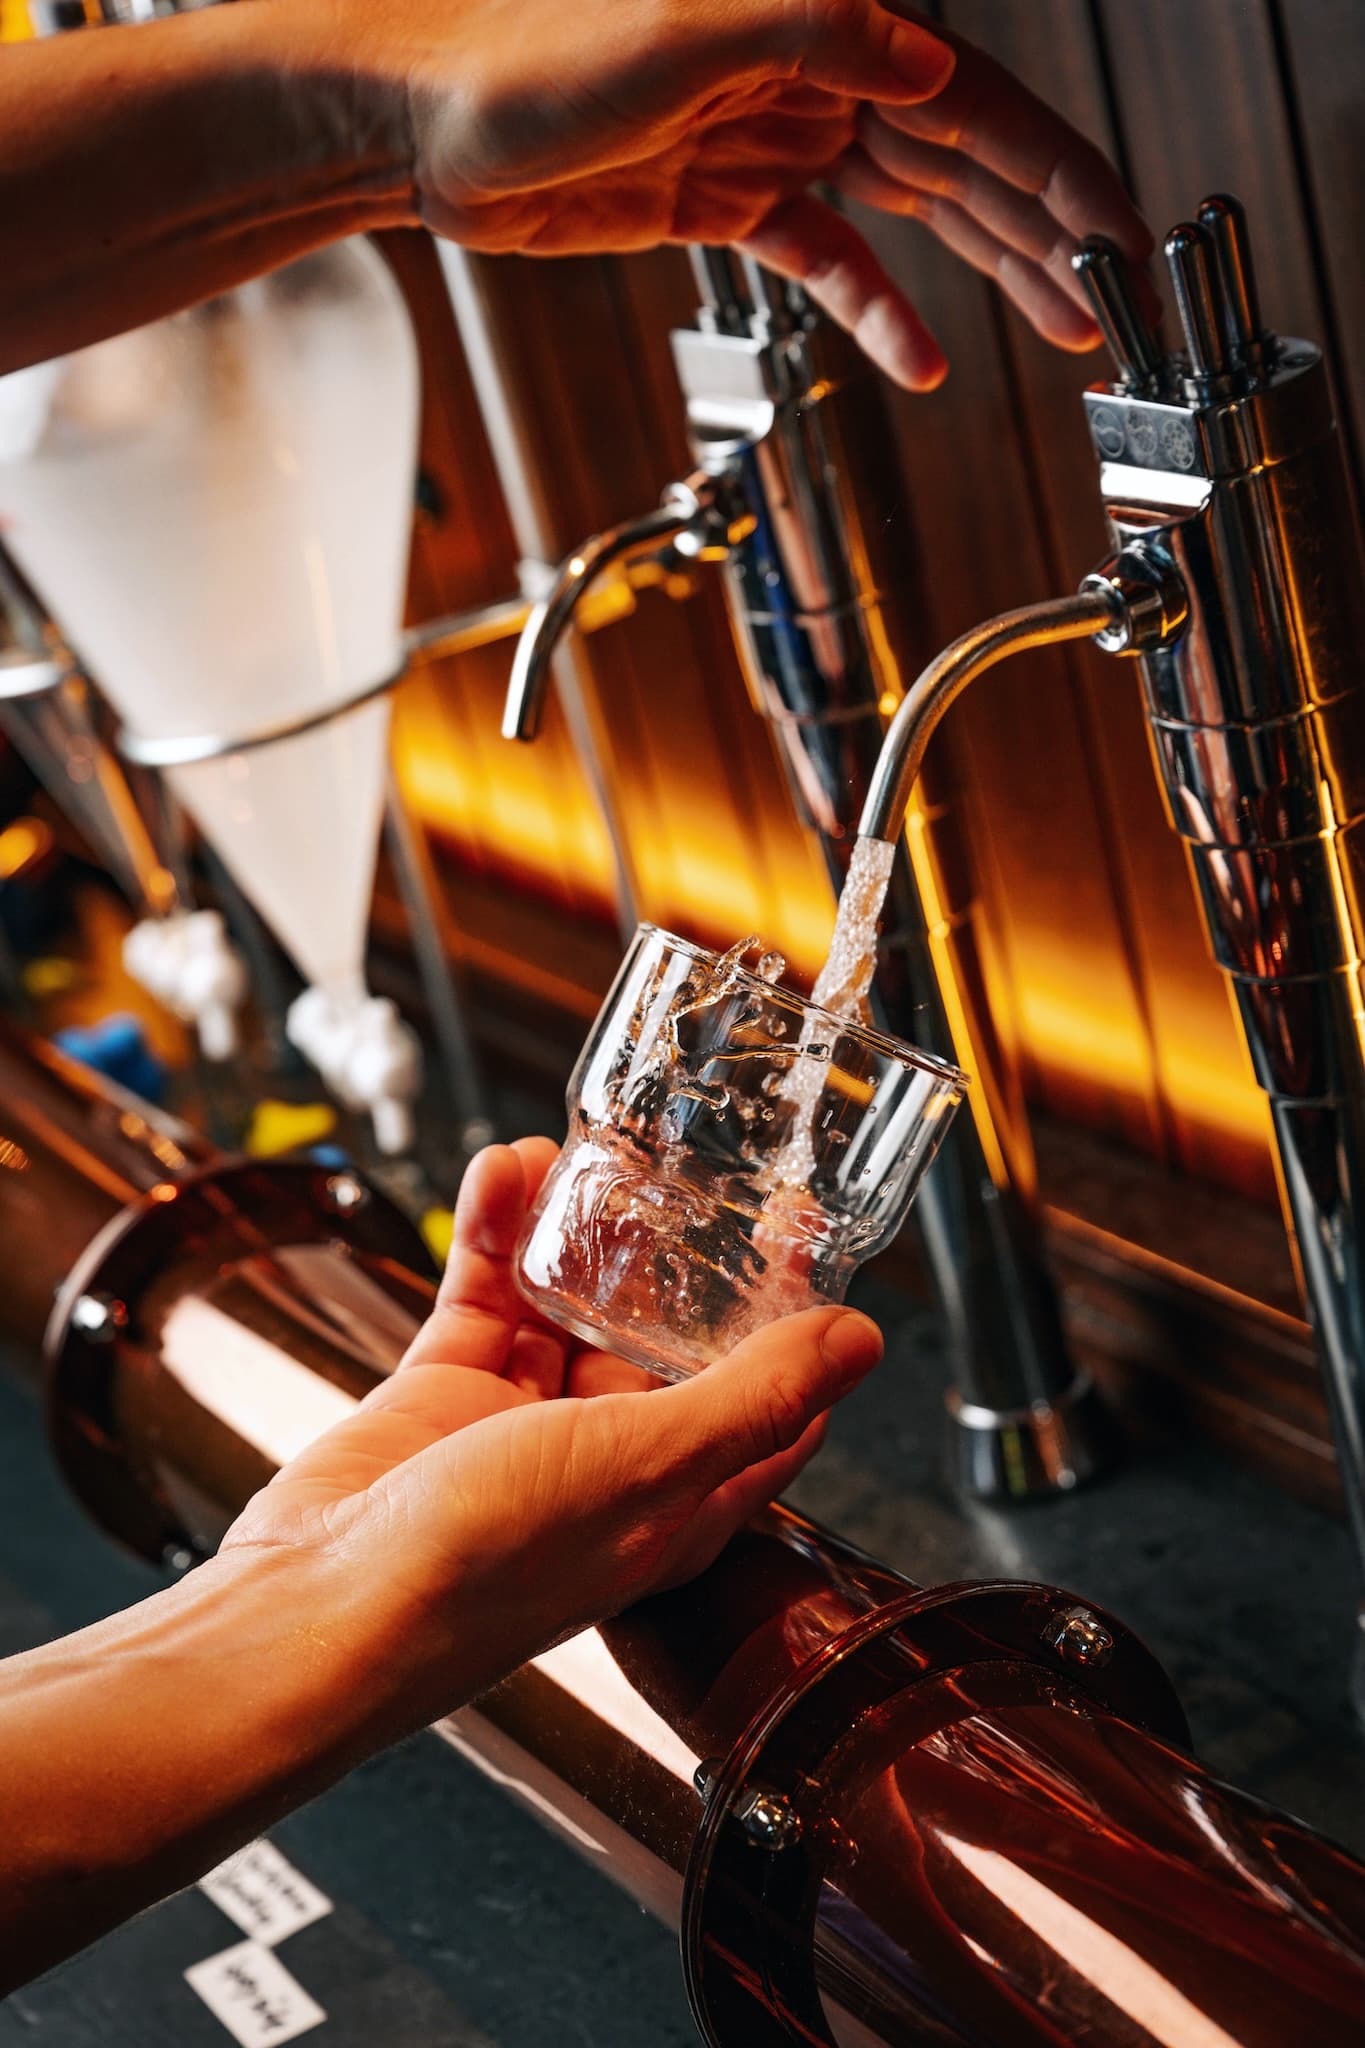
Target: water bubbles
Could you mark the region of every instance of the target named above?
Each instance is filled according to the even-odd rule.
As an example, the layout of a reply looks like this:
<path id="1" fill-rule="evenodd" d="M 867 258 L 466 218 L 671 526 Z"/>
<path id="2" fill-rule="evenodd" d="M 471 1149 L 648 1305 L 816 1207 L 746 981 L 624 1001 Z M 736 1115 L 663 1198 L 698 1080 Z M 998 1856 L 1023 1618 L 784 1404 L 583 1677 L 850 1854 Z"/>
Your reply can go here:
<path id="1" fill-rule="evenodd" d="M 769 984 L 777 983 L 785 970 L 786 964 L 785 956 L 777 949 L 765 951 L 759 960 L 755 971 L 758 978 Z"/>

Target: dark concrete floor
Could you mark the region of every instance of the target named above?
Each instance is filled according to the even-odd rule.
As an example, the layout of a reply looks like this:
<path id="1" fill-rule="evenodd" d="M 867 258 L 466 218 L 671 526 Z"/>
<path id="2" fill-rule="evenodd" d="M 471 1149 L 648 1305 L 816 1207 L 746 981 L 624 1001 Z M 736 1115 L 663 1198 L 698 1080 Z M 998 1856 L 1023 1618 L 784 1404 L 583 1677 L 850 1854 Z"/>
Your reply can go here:
<path id="1" fill-rule="evenodd" d="M 824 1452 L 799 1485 L 797 1502 L 922 1582 L 992 1574 L 1056 1581 L 1111 1607 L 1149 1641 L 1177 1682 L 1203 1756 L 1223 1773 L 1365 1852 L 1365 1745 L 1345 1702 L 1345 1667 L 1354 1584 L 1346 1532 L 1198 1447 L 1143 1453 L 1103 1486 L 1043 1508 L 999 1512 L 963 1508 L 938 1479 L 942 1366 L 933 1319 L 873 1283 L 862 1294 L 891 1336 L 886 1366 L 839 1414 Z M 685 2009 L 673 1940 L 430 1736 L 375 1761 L 273 1833 L 278 1847 L 336 1903 L 336 1912 L 286 1940 L 280 1959 L 329 2013 L 310 2039 L 361 2048 L 689 2048 L 696 2038 Z M 202 1893 L 186 1892 L 0 2006 L 0 2048 L 222 2048 L 231 2038 L 182 1982 L 183 1969 L 241 1937 Z M 153 1589 L 157 1576 L 115 1553 L 65 1496 L 45 1454 L 32 1398 L 0 1379 L 0 1654 L 78 1626 Z"/>

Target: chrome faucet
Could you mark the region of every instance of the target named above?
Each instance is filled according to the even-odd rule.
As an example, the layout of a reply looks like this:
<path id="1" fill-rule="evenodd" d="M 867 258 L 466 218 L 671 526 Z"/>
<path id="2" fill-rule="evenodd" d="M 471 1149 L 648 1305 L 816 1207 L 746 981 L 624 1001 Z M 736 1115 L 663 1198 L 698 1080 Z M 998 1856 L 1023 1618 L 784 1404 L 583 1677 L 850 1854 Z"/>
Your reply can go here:
<path id="1" fill-rule="evenodd" d="M 556 643 L 593 576 L 652 551 L 723 562 L 730 613 L 754 705 L 770 722 L 801 819 L 818 833 L 835 887 L 842 882 L 881 753 L 885 719 L 903 696 L 897 651 L 914 644 L 912 544 L 900 477 L 875 380 L 842 335 L 814 315 L 802 293 L 726 250 L 698 249 L 692 255 L 703 302 L 697 325 L 672 337 L 698 471 L 666 493 L 661 507 L 587 543 L 564 563 L 528 625 L 517 652 L 503 731 L 511 738 L 535 737 Z M 916 1204 L 929 1264 L 948 1321 L 953 1359 L 951 1442 L 958 1481 L 981 1497 L 1012 1497 L 1067 1489 L 1091 1475 L 1107 1458 L 1113 1431 L 1089 1379 L 1068 1357 L 1055 1298 L 1043 1265 L 1033 1204 L 1034 1166 L 1018 1083 L 989 1028 L 971 897 L 936 907 L 935 920 L 951 929 L 952 983 L 940 988 L 916 874 L 902 845 L 888 898 L 874 1003 L 882 1027 L 959 1060 L 976 1077 L 971 1116 L 960 1116 Z"/>
<path id="2" fill-rule="evenodd" d="M 1184 841 L 1214 959 L 1229 979 L 1258 1081 L 1270 1099 L 1285 1205 L 1332 1412 L 1341 1478 L 1356 1543 L 1365 1564 L 1365 999 L 1365 559 L 1323 358 L 1311 343 L 1274 334 L 1262 325 L 1243 210 L 1234 199 L 1213 196 L 1165 244 L 1186 346 L 1166 355 L 1146 330 L 1116 250 L 1093 239 L 1075 257 L 1116 359 L 1117 377 L 1084 397 L 1116 554 L 1096 579 L 1147 621 L 1124 650 L 1138 653 L 1152 742 L 1171 822 Z M 1365 1716 L 1365 1607 L 1356 1644 L 1355 1698 Z M 1122 627 L 1099 642 L 1118 646 Z"/>
<path id="3" fill-rule="evenodd" d="M 1365 1566 L 1365 700 L 1365 558 L 1321 353 L 1308 342 L 1276 336 L 1261 324 L 1244 213 L 1236 200 L 1215 195 L 1165 243 L 1186 346 L 1167 353 L 1148 329 L 1117 249 L 1096 237 L 1074 259 L 1116 362 L 1116 379 L 1085 394 L 1115 555 L 1073 595 L 985 622 L 937 657 L 906 696 L 889 730 L 860 825 L 863 834 L 895 841 L 933 730 L 962 689 L 994 662 L 1033 644 L 1090 635 L 1103 650 L 1138 657 L 1156 760 L 1171 822 L 1184 840 L 1215 962 L 1229 978 L 1256 1076 L 1270 1100 L 1286 1214 L 1320 1356 L 1352 1533 Z M 1365 1717 L 1365 1604 L 1358 1615 L 1353 1698 Z"/>

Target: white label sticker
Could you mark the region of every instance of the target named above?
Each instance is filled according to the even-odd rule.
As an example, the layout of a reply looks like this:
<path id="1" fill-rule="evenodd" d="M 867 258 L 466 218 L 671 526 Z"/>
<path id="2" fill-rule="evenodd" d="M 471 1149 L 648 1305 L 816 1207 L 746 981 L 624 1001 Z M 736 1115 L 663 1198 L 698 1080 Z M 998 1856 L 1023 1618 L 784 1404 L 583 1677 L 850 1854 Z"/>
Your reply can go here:
<path id="1" fill-rule="evenodd" d="M 242 2048 L 272 2048 L 292 2040 L 326 2020 L 325 2012 L 294 1979 L 271 1950 L 250 1939 L 201 1962 L 184 1972 L 186 1981 Z"/>
<path id="2" fill-rule="evenodd" d="M 259 1840 L 246 1846 L 199 1880 L 199 1888 L 246 1933 L 270 1948 L 331 1912 L 333 1903 L 294 1868 L 268 1840 Z"/>

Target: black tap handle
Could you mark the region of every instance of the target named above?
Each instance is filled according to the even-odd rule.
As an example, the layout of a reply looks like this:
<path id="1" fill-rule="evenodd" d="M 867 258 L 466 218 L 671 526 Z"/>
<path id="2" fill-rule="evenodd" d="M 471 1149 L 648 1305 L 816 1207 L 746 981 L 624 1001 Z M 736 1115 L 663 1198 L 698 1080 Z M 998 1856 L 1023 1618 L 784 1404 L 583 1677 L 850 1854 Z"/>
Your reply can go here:
<path id="1" fill-rule="evenodd" d="M 1072 258 L 1072 266 L 1088 296 L 1097 322 L 1124 385 L 1143 393 L 1154 388 L 1159 376 L 1161 360 L 1158 344 L 1141 313 L 1127 264 L 1117 246 L 1105 236 L 1093 235 L 1084 240 Z"/>

